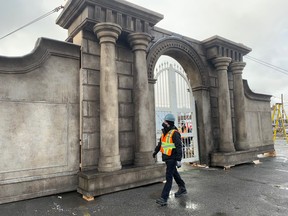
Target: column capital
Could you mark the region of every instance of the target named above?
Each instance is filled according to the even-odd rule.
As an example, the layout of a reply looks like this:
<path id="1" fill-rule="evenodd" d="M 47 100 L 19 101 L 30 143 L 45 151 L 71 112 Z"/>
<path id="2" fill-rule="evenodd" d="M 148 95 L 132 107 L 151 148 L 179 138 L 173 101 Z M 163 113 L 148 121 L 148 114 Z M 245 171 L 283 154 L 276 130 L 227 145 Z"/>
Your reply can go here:
<path id="1" fill-rule="evenodd" d="M 233 62 L 230 64 L 230 68 L 234 75 L 235 74 L 242 74 L 242 72 L 244 68 L 246 65 L 246 63 L 244 62 Z"/>
<path id="2" fill-rule="evenodd" d="M 216 57 L 218 58 L 214 58 L 212 61 L 212 62 L 215 66 L 217 71 L 218 70 L 227 70 L 229 65 L 232 60 L 230 57 Z"/>
<path id="3" fill-rule="evenodd" d="M 114 23 L 111 23 L 107 22 L 105 23 L 99 23 L 95 25 L 93 29 L 95 34 L 96 34 L 99 40 L 100 40 L 100 44 L 104 42 L 109 42 L 115 44 L 116 44 L 116 40 L 117 40 L 119 35 L 121 34 L 122 28 L 121 26 Z"/>
<path id="4" fill-rule="evenodd" d="M 146 52 L 146 50 L 148 46 L 149 43 L 152 39 L 151 35 L 150 35 L 146 33 L 131 33 L 130 35 L 129 33 L 128 40 L 129 41 L 131 48 L 132 46 L 132 51 L 141 50 Z"/>

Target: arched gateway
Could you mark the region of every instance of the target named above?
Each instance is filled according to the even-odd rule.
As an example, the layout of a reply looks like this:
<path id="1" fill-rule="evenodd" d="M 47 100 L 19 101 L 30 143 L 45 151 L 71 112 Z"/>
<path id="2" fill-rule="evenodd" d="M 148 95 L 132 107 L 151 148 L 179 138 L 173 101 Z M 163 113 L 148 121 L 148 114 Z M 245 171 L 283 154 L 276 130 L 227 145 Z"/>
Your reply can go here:
<path id="1" fill-rule="evenodd" d="M 155 125 L 154 70 L 156 62 L 161 55 L 167 55 L 177 60 L 186 72 L 196 103 L 200 163 L 212 166 L 231 166 L 252 161 L 257 158 L 257 154 L 274 150 L 270 112 L 270 95 L 254 94 L 242 79 L 242 72 L 245 66 L 242 57 L 252 50 L 241 44 L 216 36 L 200 41 L 155 27 L 158 22 L 163 19 L 162 15 L 122 0 L 69 0 L 56 23 L 68 31 L 67 43 L 43 38 L 39 40 L 33 53 L 19 58 L 0 57 L 0 145 L 3 150 L 0 159 L 0 203 L 75 190 L 90 200 L 95 196 L 142 185 L 162 181 L 165 174 L 165 166 L 156 163 L 152 156 L 156 141 Z"/>
<path id="2" fill-rule="evenodd" d="M 183 68 L 186 73 L 191 86 L 194 97 L 196 102 L 197 110 L 198 129 L 199 135 L 199 141 L 200 159 L 202 163 L 209 164 L 209 153 L 206 151 L 210 152 L 212 148 L 211 144 L 213 143 L 212 139 L 211 122 L 211 116 L 210 97 L 209 88 L 210 84 L 209 79 L 209 71 L 207 70 L 207 66 L 193 47 L 189 42 L 181 38 L 173 36 L 168 36 L 155 41 L 155 43 L 151 45 L 150 50 L 149 48 L 147 57 L 148 71 L 148 77 L 152 83 L 154 79 L 154 71 L 155 65 L 157 61 L 161 55 L 167 55 L 173 58 L 179 62 Z M 202 106 L 205 104 L 207 106 Z"/>
<path id="3" fill-rule="evenodd" d="M 194 163 L 199 161 L 198 134 L 198 128 L 196 114 L 195 100 L 193 94 L 192 88 L 188 79 L 186 73 L 179 63 L 173 59 L 167 56 L 161 56 L 157 63 L 154 76 L 156 80 L 155 88 L 155 106 L 156 142 L 158 143 L 162 134 L 162 127 L 164 116 L 171 112 L 175 117 L 175 121 L 174 123 L 181 135 L 182 143 L 182 161 L 185 162 Z M 157 153 L 157 161 L 162 161 L 162 155 Z"/>

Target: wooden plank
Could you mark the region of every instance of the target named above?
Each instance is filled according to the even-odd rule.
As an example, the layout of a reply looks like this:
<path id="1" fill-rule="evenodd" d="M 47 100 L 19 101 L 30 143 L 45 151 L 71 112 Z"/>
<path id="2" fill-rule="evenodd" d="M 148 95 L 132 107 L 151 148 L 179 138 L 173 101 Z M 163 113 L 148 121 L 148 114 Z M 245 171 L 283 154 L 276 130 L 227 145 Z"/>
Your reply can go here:
<path id="1" fill-rule="evenodd" d="M 92 196 L 87 196 L 83 195 L 82 198 L 87 201 L 93 201 L 94 199 L 94 197 Z"/>

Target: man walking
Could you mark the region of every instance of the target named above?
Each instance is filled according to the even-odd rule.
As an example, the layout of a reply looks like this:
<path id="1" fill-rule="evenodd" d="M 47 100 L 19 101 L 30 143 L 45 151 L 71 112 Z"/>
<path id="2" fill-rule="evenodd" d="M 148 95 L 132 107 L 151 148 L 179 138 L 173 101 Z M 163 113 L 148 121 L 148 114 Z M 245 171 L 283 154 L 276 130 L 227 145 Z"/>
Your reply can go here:
<path id="1" fill-rule="evenodd" d="M 156 155 L 160 150 L 162 154 L 162 159 L 166 164 L 166 182 L 162 191 L 161 197 L 155 201 L 156 203 L 163 206 L 167 205 L 167 202 L 172 185 L 173 177 L 176 182 L 179 188 L 177 192 L 175 193 L 175 197 L 179 197 L 184 194 L 187 194 L 187 191 L 185 187 L 185 183 L 182 179 L 176 168 L 181 168 L 182 151 L 182 147 L 181 136 L 174 124 L 176 118 L 171 114 L 167 114 L 164 118 L 162 133 L 160 140 L 154 151 L 153 155 L 154 159 Z"/>

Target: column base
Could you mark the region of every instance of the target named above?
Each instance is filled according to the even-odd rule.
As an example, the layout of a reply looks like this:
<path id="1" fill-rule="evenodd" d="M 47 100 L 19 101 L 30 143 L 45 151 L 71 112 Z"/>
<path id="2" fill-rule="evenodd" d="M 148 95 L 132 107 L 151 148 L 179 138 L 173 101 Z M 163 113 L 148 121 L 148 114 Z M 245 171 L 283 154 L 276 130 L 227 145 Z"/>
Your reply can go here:
<path id="1" fill-rule="evenodd" d="M 221 152 L 225 152 L 229 153 L 231 152 L 235 152 L 235 150 L 234 143 L 232 142 L 220 142 L 220 143 L 219 151 Z"/>
<path id="2" fill-rule="evenodd" d="M 153 151 L 149 152 L 151 151 L 147 152 L 141 152 L 135 153 L 135 157 L 134 164 L 136 166 L 147 166 L 155 164 L 155 160 L 152 156 Z"/>
<path id="3" fill-rule="evenodd" d="M 165 178 L 165 171 L 166 167 L 165 164 L 156 164 L 152 166 L 136 167 L 124 168 L 120 170 L 112 172 L 106 173 L 101 173 L 94 170 L 82 172 L 78 174 L 79 181 L 79 185 L 77 191 L 81 194 L 88 197 L 92 197 L 113 192 L 124 190 L 149 184 L 158 182 L 162 182 Z"/>
<path id="4" fill-rule="evenodd" d="M 120 160 L 120 155 L 116 155 L 116 156 L 107 157 L 103 156 L 99 158 L 99 162 L 98 167 L 99 172 L 111 172 L 119 170 L 121 170 L 122 166 Z"/>
<path id="5" fill-rule="evenodd" d="M 250 148 L 250 146 L 248 142 L 246 141 L 240 141 L 235 143 L 235 147 L 237 151 L 243 151 L 251 149 Z"/>

